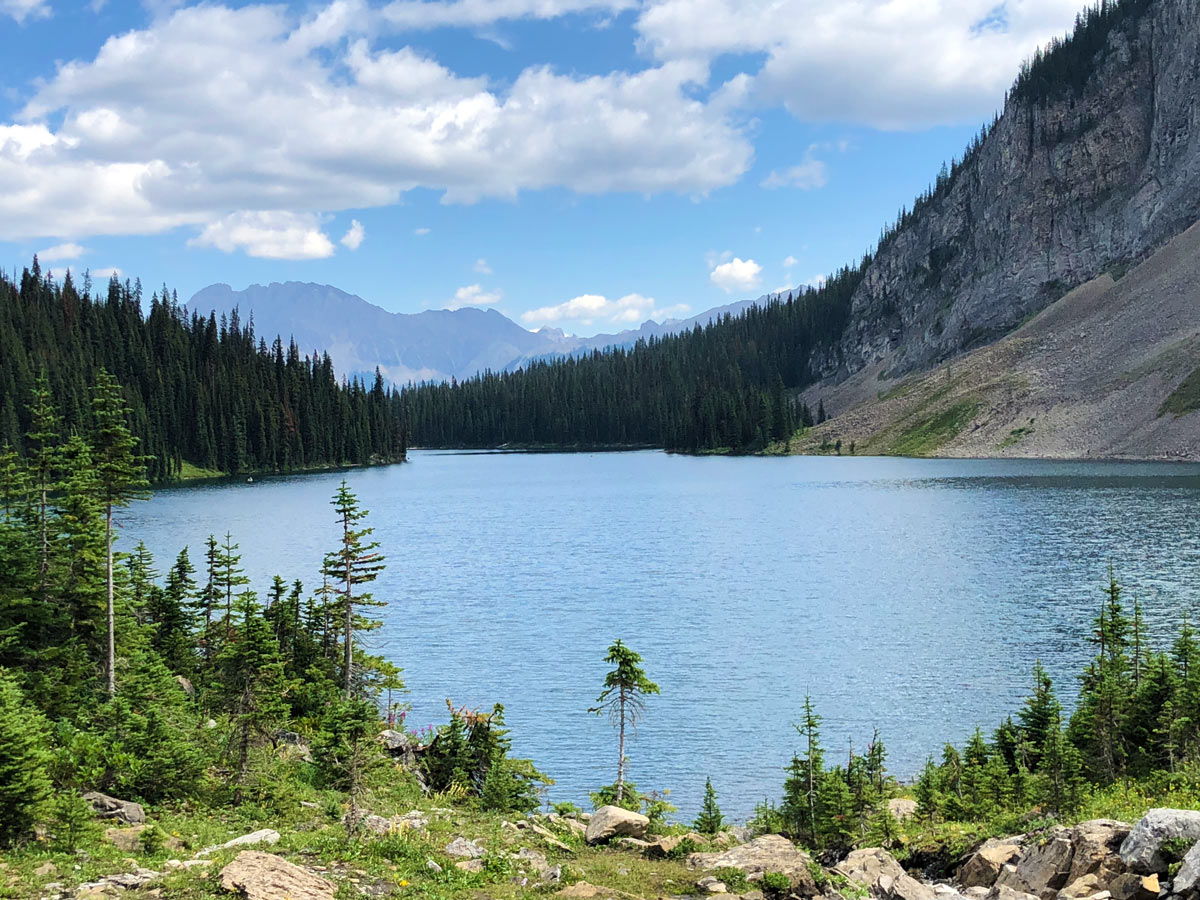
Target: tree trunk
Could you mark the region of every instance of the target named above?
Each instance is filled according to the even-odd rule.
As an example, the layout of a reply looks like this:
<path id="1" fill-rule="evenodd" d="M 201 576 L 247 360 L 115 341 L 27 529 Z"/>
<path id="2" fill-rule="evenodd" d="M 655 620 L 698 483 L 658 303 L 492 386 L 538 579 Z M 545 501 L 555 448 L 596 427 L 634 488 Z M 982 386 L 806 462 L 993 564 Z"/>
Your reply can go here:
<path id="1" fill-rule="evenodd" d="M 624 768 L 625 758 L 624 753 L 626 718 L 625 713 L 625 698 L 624 689 L 622 689 L 619 697 L 620 711 L 619 736 L 619 756 L 616 786 L 616 802 L 619 807 L 623 799 L 624 785 Z"/>
<path id="2" fill-rule="evenodd" d="M 106 659 L 107 691 L 109 697 L 114 697 L 116 692 L 115 675 L 115 623 L 112 540 L 112 503 L 107 503 L 106 508 L 106 538 L 107 624 L 107 655 Z"/>
<path id="3" fill-rule="evenodd" d="M 352 628 L 353 624 L 352 611 L 352 563 L 350 557 L 349 519 L 344 519 L 344 532 L 345 598 L 344 627 L 345 631 L 344 652 L 344 687 L 346 699 L 350 699 L 352 695 Z"/>

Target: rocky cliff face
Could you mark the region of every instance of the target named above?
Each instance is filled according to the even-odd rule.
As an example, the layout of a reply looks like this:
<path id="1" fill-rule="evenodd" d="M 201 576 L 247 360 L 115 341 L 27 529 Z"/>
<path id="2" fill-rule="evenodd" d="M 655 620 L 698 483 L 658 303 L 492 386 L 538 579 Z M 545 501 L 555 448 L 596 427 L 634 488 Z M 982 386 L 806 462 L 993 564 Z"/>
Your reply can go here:
<path id="1" fill-rule="evenodd" d="M 1111 29 L 1082 89 L 1039 100 L 1011 96 L 999 121 L 952 179 L 876 255 L 854 297 L 850 322 L 839 347 L 813 362 L 823 377 L 838 380 L 881 361 L 892 375 L 918 370 L 1001 336 L 1075 286 L 1140 259 L 1200 218 L 1200 0 L 1150 0 L 1144 12 Z"/>

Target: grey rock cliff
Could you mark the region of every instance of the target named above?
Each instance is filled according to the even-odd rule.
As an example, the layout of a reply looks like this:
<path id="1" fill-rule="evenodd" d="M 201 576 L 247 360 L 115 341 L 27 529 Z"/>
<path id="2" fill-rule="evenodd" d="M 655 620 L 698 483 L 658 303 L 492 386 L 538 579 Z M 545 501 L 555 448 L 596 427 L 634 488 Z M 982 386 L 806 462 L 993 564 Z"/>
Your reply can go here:
<path id="1" fill-rule="evenodd" d="M 1010 96 L 999 120 L 949 183 L 877 252 L 853 298 L 850 322 L 839 346 L 814 360 L 814 370 L 835 381 L 882 361 L 893 375 L 928 368 L 962 351 L 997 339 L 1074 287 L 1103 272 L 1140 259 L 1200 218 L 1200 0 L 1150 0 L 1145 13 L 1111 31 L 1082 90 L 1038 102 Z"/>

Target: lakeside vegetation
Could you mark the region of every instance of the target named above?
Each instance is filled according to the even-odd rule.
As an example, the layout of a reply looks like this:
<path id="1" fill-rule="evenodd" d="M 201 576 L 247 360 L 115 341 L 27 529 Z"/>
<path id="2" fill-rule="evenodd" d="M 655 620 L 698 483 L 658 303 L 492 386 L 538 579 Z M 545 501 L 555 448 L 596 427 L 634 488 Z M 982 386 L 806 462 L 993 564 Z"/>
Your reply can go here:
<path id="1" fill-rule="evenodd" d="M 352 898 L 365 879 L 383 896 L 465 897 L 485 886 L 497 896 L 520 896 L 522 837 L 503 825 L 540 809 L 550 777 L 529 760 L 513 759 L 502 706 L 485 711 L 449 706 L 447 723 L 400 740 L 409 756 L 388 756 L 378 737 L 387 724 L 404 730 L 400 663 L 366 654 L 359 635 L 377 625 L 370 586 L 387 562 L 357 498 L 343 483 L 331 503 L 340 538 L 320 562 L 316 589 L 277 576 L 265 598 L 245 589 L 248 581 L 232 534 L 181 551 L 163 574 L 141 544 L 119 553 L 109 582 L 106 505 L 137 501 L 144 474 L 118 398 L 111 390 L 94 398 L 105 433 L 66 436 L 42 392 L 26 460 L 9 452 L 0 463 L 0 832 L 12 874 L 0 876 L 0 896 L 25 897 L 48 879 L 80 882 L 121 870 L 130 855 L 156 868 L 257 828 L 275 828 L 282 836 L 274 851 L 327 870 Z M 797 711 L 798 752 L 780 775 L 780 796 L 760 803 L 750 829 L 786 835 L 829 860 L 856 846 L 885 846 L 912 865 L 943 868 L 984 837 L 1100 815 L 1134 819 L 1152 805 L 1192 805 L 1200 800 L 1200 642 L 1187 624 L 1169 647 L 1150 647 L 1140 606 L 1129 609 L 1111 572 L 1090 640 L 1095 648 L 1069 718 L 1041 666 L 1034 667 L 1031 698 L 989 736 L 978 730 L 964 747 L 945 746 L 910 787 L 888 775 L 886 745 L 879 733 L 840 759 L 825 749 L 820 715 L 808 700 Z M 723 827 L 717 781 L 707 781 L 703 808 L 674 858 L 650 861 L 621 850 L 586 847 L 573 829 L 555 831 L 539 852 L 563 869 L 553 887 L 582 879 L 638 894 L 687 892 L 692 884 L 680 858 Z M 610 714 L 617 729 L 615 783 L 597 787 L 591 800 L 642 811 L 653 833 L 682 835 L 667 794 L 639 790 L 626 776 L 623 730 L 652 709 L 658 689 L 631 648 L 619 641 L 607 650 L 611 670 L 591 712 Z M 149 822 L 131 845 L 115 846 L 81 795 L 91 789 L 149 805 Z M 214 873 L 237 849 L 214 852 L 215 865 L 166 873 L 169 896 L 192 898 L 220 895 Z M 445 851 L 447 840 L 468 834 L 489 850 L 473 870 L 460 869 Z M 430 823 L 419 831 L 371 830 L 367 818 L 405 816 L 415 810 Z M 900 820 L 888 804 L 899 795 L 915 799 L 915 816 Z M 107 613 L 110 582 L 113 600 L 111 654 Z M 114 472 L 108 488 L 96 475 Z"/>

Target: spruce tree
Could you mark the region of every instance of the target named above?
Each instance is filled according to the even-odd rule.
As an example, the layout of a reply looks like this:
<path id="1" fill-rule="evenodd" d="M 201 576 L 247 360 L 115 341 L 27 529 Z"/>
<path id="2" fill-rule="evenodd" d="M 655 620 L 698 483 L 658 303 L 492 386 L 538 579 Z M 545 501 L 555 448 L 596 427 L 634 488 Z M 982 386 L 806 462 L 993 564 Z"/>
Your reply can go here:
<path id="1" fill-rule="evenodd" d="M 46 771 L 47 755 L 45 749 L 48 729 L 40 713 L 28 702 L 14 678 L 6 672 L 0 671 L 0 844 L 8 845 L 31 834 L 43 803 L 50 793 L 50 784 Z"/>
<path id="2" fill-rule="evenodd" d="M 693 825 L 693 829 L 703 835 L 715 835 L 720 832 L 723 822 L 723 817 L 717 802 L 717 795 L 712 785 L 711 778 L 707 778 L 706 783 L 704 797 L 700 811 Z"/>
<path id="3" fill-rule="evenodd" d="M 820 730 L 821 718 L 814 710 L 810 696 L 805 695 L 803 723 L 792 725 L 805 741 L 805 756 L 795 755 L 789 768 L 789 777 L 785 783 L 784 796 L 781 811 L 793 834 L 809 845 L 819 848 L 821 835 L 817 824 L 820 817 L 820 787 L 824 774 L 824 754 L 820 742 Z"/>
<path id="4" fill-rule="evenodd" d="M 128 429 L 127 418 L 130 412 L 117 382 L 106 370 L 100 369 L 92 397 L 92 405 L 95 428 L 92 444 L 92 453 L 98 490 L 105 516 L 107 615 L 106 686 L 109 697 L 116 693 L 115 661 L 116 657 L 112 519 L 114 508 L 125 506 L 132 500 L 143 499 L 148 483 L 143 459 L 135 453 L 138 441 Z"/>
<path id="5" fill-rule="evenodd" d="M 1062 709 L 1053 690 L 1051 679 L 1039 661 L 1035 662 L 1033 672 L 1034 688 L 1033 693 L 1026 701 L 1018 716 L 1022 737 L 1030 757 L 1028 764 L 1031 771 L 1037 771 L 1039 761 L 1052 730 L 1061 719 Z"/>
<path id="6" fill-rule="evenodd" d="M 214 568 L 214 586 L 219 596 L 224 596 L 224 611 L 223 622 L 228 630 L 232 613 L 234 597 L 237 589 L 249 585 L 250 581 L 240 566 L 241 556 L 238 552 L 240 546 L 232 541 L 232 534 L 227 532 L 223 543 L 216 553 Z"/>
<path id="7" fill-rule="evenodd" d="M 284 721 L 288 709 L 285 699 L 288 689 L 277 644 L 252 591 L 239 595 L 238 609 L 240 620 L 235 631 L 222 647 L 217 663 L 221 672 L 220 691 L 233 727 L 233 754 L 239 795 L 249 770 L 250 751 L 255 741 L 273 733 L 277 726 Z"/>
<path id="8" fill-rule="evenodd" d="M 642 657 L 617 639 L 609 648 L 604 661 L 615 666 L 605 677 L 604 688 L 596 701 L 597 705 L 588 711 L 597 715 L 606 711 L 618 732 L 618 763 L 615 787 L 616 804 L 620 806 L 624 798 L 626 761 L 625 748 L 627 727 L 635 727 L 644 715 L 646 696 L 661 693 L 657 684 L 649 680 L 641 666 Z"/>
<path id="9" fill-rule="evenodd" d="M 331 580 L 338 599 L 343 641 L 342 667 L 344 697 L 348 699 L 353 696 L 354 647 L 356 633 L 378 627 L 379 622 L 356 614 L 356 608 L 384 606 L 383 602 L 374 600 L 371 593 L 358 591 L 361 586 L 375 581 L 384 569 L 384 556 L 378 552 L 379 543 L 368 539 L 374 530 L 360 525 L 370 512 L 360 507 L 358 499 L 343 479 L 332 501 L 341 535 L 339 548 L 326 556 L 324 572 Z"/>

